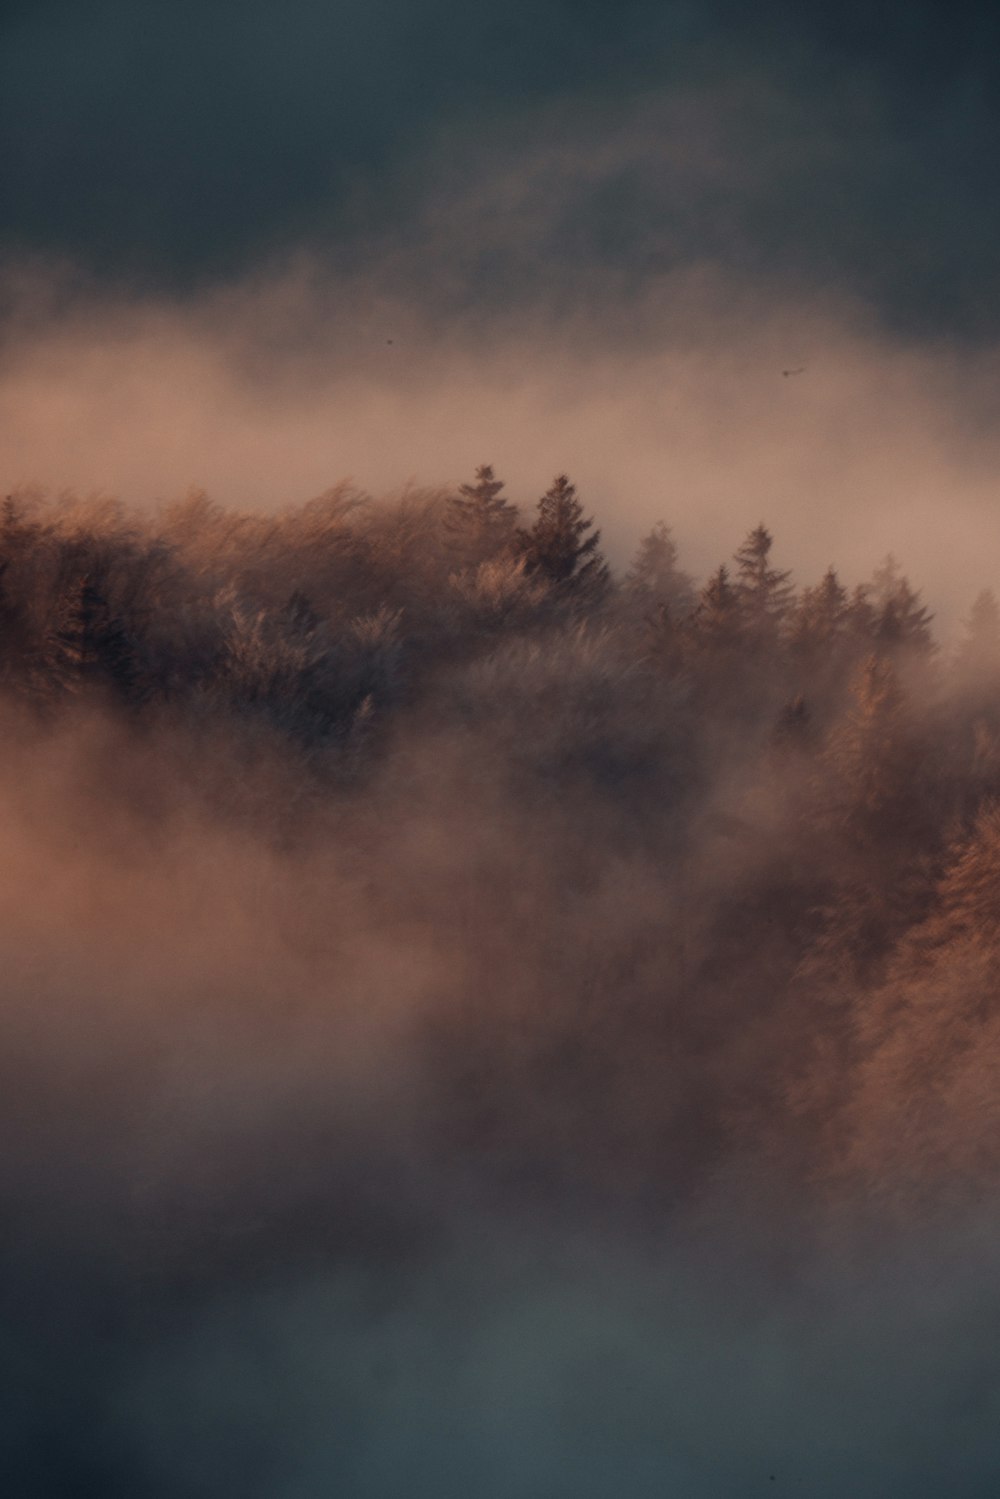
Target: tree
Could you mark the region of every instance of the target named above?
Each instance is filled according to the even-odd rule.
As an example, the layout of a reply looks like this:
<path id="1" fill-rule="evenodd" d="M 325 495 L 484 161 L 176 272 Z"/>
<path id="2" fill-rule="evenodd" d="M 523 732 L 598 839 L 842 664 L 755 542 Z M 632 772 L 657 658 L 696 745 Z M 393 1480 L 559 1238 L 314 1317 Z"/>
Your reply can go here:
<path id="1" fill-rule="evenodd" d="M 835 570 L 830 566 L 817 586 L 803 588 L 790 622 L 789 638 L 791 646 L 796 653 L 810 660 L 826 658 L 837 647 L 846 629 L 849 610 L 847 591 L 841 584 Z"/>
<path id="2" fill-rule="evenodd" d="M 1000 631 L 1000 606 L 991 590 L 985 589 L 977 596 L 965 621 L 963 635 L 955 651 L 951 675 L 950 716 L 952 731 L 960 748 L 960 795 L 968 813 L 977 808 L 985 798 L 995 798 L 1000 790 Z"/>
<path id="3" fill-rule="evenodd" d="M 520 533 L 527 572 L 540 574 L 554 584 L 580 592 L 601 593 L 609 581 L 609 570 L 599 551 L 600 531 L 585 535 L 593 526 L 593 521 L 585 517 L 574 486 L 565 474 L 560 474 L 539 502 L 536 522 L 529 531 Z"/>
<path id="4" fill-rule="evenodd" d="M 661 521 L 641 540 L 625 580 L 626 592 L 631 601 L 644 605 L 665 605 L 674 613 L 687 611 L 693 603 L 694 594 L 691 578 L 677 566 L 678 551 L 669 527 Z"/>
<path id="5" fill-rule="evenodd" d="M 646 617 L 642 640 L 643 661 L 665 675 L 673 675 L 681 669 L 685 655 L 685 632 L 675 617 L 668 603 L 662 602 Z"/>
<path id="6" fill-rule="evenodd" d="M 817 584 L 803 589 L 788 616 L 786 632 L 792 676 L 798 690 L 808 695 L 810 707 L 820 724 L 841 704 L 849 675 L 858 662 L 860 646 L 867 651 L 871 648 L 870 629 L 866 635 L 857 633 L 849 595 L 831 566 Z"/>
<path id="7" fill-rule="evenodd" d="M 936 908 L 923 926 L 914 935 L 912 946 L 914 956 L 924 959 L 929 952 L 967 938 L 1000 952 L 1000 805 L 990 800 L 979 810 L 971 830 L 954 841 L 949 851 L 950 856 L 938 887 Z"/>
<path id="8" fill-rule="evenodd" d="M 736 570 L 735 586 L 741 610 L 751 632 L 757 635 L 771 635 L 775 633 L 787 613 L 793 593 L 788 572 L 774 569 L 768 563 L 774 539 L 764 525 L 760 524 L 750 533 L 735 554 Z"/>
<path id="9" fill-rule="evenodd" d="M 875 614 L 873 632 L 879 650 L 895 655 L 909 653 L 927 656 L 934 650 L 930 627 L 933 616 L 921 603 L 919 593 L 912 589 L 893 555 L 889 553 L 875 573 L 872 586 Z"/>
<path id="10" fill-rule="evenodd" d="M 978 594 L 971 608 L 968 619 L 964 623 L 964 634 L 956 653 L 956 667 L 962 677 L 985 685 L 993 683 L 1000 674 L 1000 607 L 992 590 L 986 589 Z"/>
<path id="11" fill-rule="evenodd" d="M 824 923 L 810 958 L 817 971 L 867 984 L 880 974 L 886 958 L 904 931 L 924 915 L 933 887 L 934 854 L 939 834 L 940 804 L 923 734 L 919 730 L 894 667 L 886 657 L 872 651 L 858 669 L 852 682 L 850 703 L 829 739 L 819 767 L 816 826 L 838 846 L 835 892 L 817 908 Z"/>
<path id="12" fill-rule="evenodd" d="M 112 611 L 102 590 L 88 575 L 70 583 L 60 601 L 57 623 L 49 641 L 49 667 L 64 689 L 73 690 L 90 685 L 107 689 L 123 702 L 134 703 L 141 698 L 140 670 L 135 649 L 122 619 Z"/>
<path id="13" fill-rule="evenodd" d="M 722 564 L 711 576 L 703 587 L 691 619 L 691 627 L 698 643 L 710 650 L 733 647 L 742 637 L 742 625 L 738 596 L 727 567 Z"/>
<path id="14" fill-rule="evenodd" d="M 449 497 L 445 520 L 445 524 L 454 545 L 468 561 L 476 564 L 492 559 L 513 544 L 518 516 L 517 509 L 502 496 L 503 481 L 496 479 L 491 465 L 482 465 L 476 469 L 476 483 L 460 485 L 457 493 Z"/>
<path id="15" fill-rule="evenodd" d="M 827 757 L 839 789 L 833 800 L 845 827 L 864 845 L 877 841 L 904 855 L 920 834 L 926 832 L 930 808 L 920 791 L 921 755 L 907 700 L 892 664 L 883 656 L 872 652 L 860 667 L 852 684 L 852 700 L 844 718 L 831 740 Z"/>
<path id="16" fill-rule="evenodd" d="M 8 682 L 13 681 L 23 672 L 29 653 L 29 641 L 24 608 L 11 594 L 8 584 L 9 561 L 5 557 L 0 563 L 0 681 Z"/>

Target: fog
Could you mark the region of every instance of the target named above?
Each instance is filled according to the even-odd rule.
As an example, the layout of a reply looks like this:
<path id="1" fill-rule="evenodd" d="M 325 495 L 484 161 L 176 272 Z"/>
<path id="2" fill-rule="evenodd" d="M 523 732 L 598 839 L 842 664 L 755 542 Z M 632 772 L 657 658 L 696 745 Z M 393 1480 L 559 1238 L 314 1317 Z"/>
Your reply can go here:
<path id="1" fill-rule="evenodd" d="M 0 972 L 3 1469 L 18 1497 L 292 1499 L 797 1494 L 986 1498 L 1000 1468 L 996 1365 L 1000 920 L 1000 641 L 995 320 L 987 195 L 989 17 L 959 33 L 929 5 L 873 19 L 768 5 L 753 36 L 719 6 L 657 14 L 635 3 L 619 38 L 595 5 L 569 23 L 558 4 L 455 19 L 441 0 L 425 33 L 398 8 L 248 12 L 237 47 L 225 5 L 155 19 L 103 5 L 91 31 L 55 4 L 12 12 L 12 226 L 0 211 Z M 872 63 L 868 38 L 904 27 L 908 49 Z M 135 61 L 152 45 L 171 65 L 145 88 Z"/>
<path id="2" fill-rule="evenodd" d="M 483 484 L 370 500 L 346 490 L 285 511 L 226 511 L 197 496 L 169 509 L 15 496 L 3 510 L 3 1066 L 7 1467 L 20 1494 L 362 1495 L 662 1492 L 987 1493 L 996 1469 L 993 1221 L 997 818 L 1000 633 L 995 606 L 980 599 L 956 648 L 936 652 L 914 588 L 884 566 L 859 592 L 791 590 L 759 529 L 736 552 L 732 598 L 718 578 L 698 593 L 660 538 L 623 580 L 552 549 L 542 520 L 477 529 Z M 565 502 L 561 520 L 583 549 L 587 518 Z"/>
<path id="3" fill-rule="evenodd" d="M 9 337 L 0 380 L 3 485 L 112 494 L 148 506 L 197 486 L 221 503 L 265 509 L 310 498 L 346 477 L 375 494 L 414 484 L 455 483 L 482 461 L 493 463 L 520 504 L 532 506 L 555 472 L 567 468 L 601 521 L 609 555 L 624 564 L 639 537 L 660 517 L 669 520 L 692 570 L 706 573 L 738 532 L 764 518 L 800 579 L 816 578 L 830 563 L 855 575 L 894 549 L 951 623 L 999 571 L 992 515 L 997 434 L 993 397 L 995 357 L 889 339 L 858 308 L 769 303 L 712 275 L 670 277 L 616 308 L 606 289 L 590 324 L 582 312 L 549 322 L 540 314 L 475 319 L 472 327 L 377 292 L 371 282 L 334 280 L 316 265 L 300 265 L 262 281 L 190 301 L 91 299 L 79 289 L 59 297 L 57 313 L 34 312 Z"/>

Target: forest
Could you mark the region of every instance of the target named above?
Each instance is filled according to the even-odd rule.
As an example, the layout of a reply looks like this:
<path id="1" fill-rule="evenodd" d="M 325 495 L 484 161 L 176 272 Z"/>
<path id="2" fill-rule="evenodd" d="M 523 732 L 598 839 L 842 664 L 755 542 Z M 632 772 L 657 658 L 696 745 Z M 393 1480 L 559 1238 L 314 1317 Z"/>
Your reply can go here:
<path id="1" fill-rule="evenodd" d="M 107 501 L 8 496 L 0 520 L 1 671 L 10 741 L 22 754 L 79 724 L 100 725 L 122 764 L 144 765 L 101 791 L 142 825 L 175 819 L 185 802 L 292 857 L 330 839 L 363 868 L 370 897 L 447 948 L 460 972 L 424 1001 L 440 1142 L 515 1185 L 529 1179 L 593 1192 L 631 1190 L 665 1205 L 699 1188 L 732 1152 L 757 1154 L 825 1191 L 858 1179 L 898 1199 L 975 1190 L 996 1149 L 990 1082 L 1000 1040 L 992 1000 L 1000 958 L 1000 612 L 990 591 L 972 600 L 962 640 L 945 653 L 934 642 L 929 611 L 891 556 L 851 587 L 834 570 L 797 589 L 761 523 L 701 586 L 682 570 L 668 524 L 644 537 L 624 578 L 612 579 L 593 520 L 563 474 L 524 519 L 488 465 L 455 491 L 413 489 L 380 504 L 345 486 L 276 516 L 223 511 L 201 493 L 146 515 Z"/>
<path id="2" fill-rule="evenodd" d="M 704 582 L 687 574 L 665 518 L 617 577 L 602 554 L 598 517 L 564 474 L 536 502 L 517 505 L 487 464 L 457 488 L 409 488 L 377 501 L 349 484 L 271 515 L 222 508 L 200 491 L 153 511 L 102 498 L 13 493 L 0 512 L 0 803 L 8 854 L 0 895 L 6 981 L 0 1091 L 7 1317 L 37 1352 L 5 1354 L 26 1411 L 16 1446 L 26 1493 L 310 1493 L 257 1477 L 252 1454 L 182 1473 L 142 1431 L 143 1461 L 93 1437 L 144 1350 L 175 1339 L 178 1310 L 324 1267 L 426 1265 L 450 1234 L 477 1222 L 576 1224 L 650 1247 L 670 1236 L 755 1247 L 760 1275 L 791 1274 L 807 1247 L 936 1225 L 976 1208 L 1000 1168 L 1000 607 L 990 591 L 971 599 L 960 639 L 939 643 L 920 593 L 889 556 L 865 579 L 793 580 L 763 521 Z M 403 1492 L 348 1465 L 347 1494 Z M 67 1350 L 82 1338 L 101 1377 L 83 1380 Z"/>

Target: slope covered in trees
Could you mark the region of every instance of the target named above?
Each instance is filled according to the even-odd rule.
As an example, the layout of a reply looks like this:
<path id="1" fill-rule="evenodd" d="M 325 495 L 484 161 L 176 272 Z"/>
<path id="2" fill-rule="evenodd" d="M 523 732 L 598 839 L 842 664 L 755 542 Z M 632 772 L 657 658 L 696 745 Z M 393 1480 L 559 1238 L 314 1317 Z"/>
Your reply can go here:
<path id="1" fill-rule="evenodd" d="M 1000 1070 L 994 997 L 1000 972 L 998 813 L 1000 793 L 1000 653 L 995 600 L 981 594 L 956 652 L 934 647 L 928 611 L 891 558 L 850 592 L 834 571 L 799 588 L 772 559 L 773 537 L 759 524 L 699 589 L 683 571 L 666 524 L 643 539 L 624 579 L 612 580 L 591 519 L 562 475 L 521 522 L 489 466 L 456 492 L 415 490 L 379 505 L 345 487 L 275 516 L 226 512 L 199 494 L 150 516 L 107 503 L 8 498 L 0 527 L 0 643 L 9 757 L 99 723 L 132 773 L 100 793 L 140 820 L 195 806 L 306 858 L 330 836 L 386 922 L 417 926 L 455 969 L 417 1008 L 432 1148 L 477 1174 L 665 1205 L 699 1192 L 727 1160 L 754 1154 L 822 1196 L 863 1180 L 906 1200 L 930 1193 L 946 1169 L 949 1193 L 973 1192 L 1000 1161 L 989 1119 L 957 1102 Z"/>
<path id="2" fill-rule="evenodd" d="M 458 490 L 412 490 L 378 503 L 346 486 L 274 515 L 224 510 L 199 493 L 153 514 L 102 501 L 10 496 L 0 512 L 0 958 L 0 1183 L 4 1382 L 17 1395 L 4 1463 L 24 1496 L 249 1495 L 564 1494 L 776 1493 L 788 1473 L 816 1495 L 986 1494 L 996 1478 L 992 1329 L 1000 1055 L 1000 612 L 991 593 L 974 597 L 961 640 L 944 648 L 916 589 L 889 558 L 868 579 L 792 579 L 766 526 L 757 524 L 705 580 L 688 575 L 666 522 L 653 528 L 620 578 L 602 558 L 595 519 L 565 475 L 520 512 L 488 466 Z"/>

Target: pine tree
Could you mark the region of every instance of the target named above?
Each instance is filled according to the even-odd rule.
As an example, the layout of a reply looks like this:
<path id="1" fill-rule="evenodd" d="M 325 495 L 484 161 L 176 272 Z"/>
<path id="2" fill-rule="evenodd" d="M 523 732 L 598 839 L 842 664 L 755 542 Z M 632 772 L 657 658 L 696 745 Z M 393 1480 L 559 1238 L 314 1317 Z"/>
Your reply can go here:
<path id="1" fill-rule="evenodd" d="M 1000 672 L 1000 607 L 992 590 L 986 589 L 978 594 L 964 623 L 964 635 L 956 653 L 956 667 L 963 678 L 978 679 L 985 685 L 996 680 Z"/>
<path id="2" fill-rule="evenodd" d="M 449 497 L 445 523 L 453 545 L 467 561 L 476 564 L 489 560 L 510 547 L 514 540 L 518 516 L 517 509 L 502 496 L 504 482 L 495 478 L 491 465 L 481 465 L 476 471 L 476 483 L 460 485 L 457 493 Z"/>
<path id="3" fill-rule="evenodd" d="M 850 595 L 845 622 L 848 634 L 862 654 L 867 654 L 875 637 L 878 612 L 871 598 L 871 589 L 869 585 L 860 584 L 855 586 Z"/>
<path id="4" fill-rule="evenodd" d="M 830 739 L 821 762 L 827 776 L 816 785 L 823 788 L 817 825 L 835 835 L 841 850 L 837 893 L 823 911 L 825 927 L 813 956 L 831 972 L 853 973 L 855 980 L 868 983 L 882 972 L 883 964 L 904 931 L 924 915 L 933 887 L 931 855 L 938 837 L 935 788 L 922 739 L 893 665 L 884 656 L 871 652 L 858 669 L 852 683 L 850 705 Z"/>
<path id="5" fill-rule="evenodd" d="M 0 681 L 13 682 L 23 671 L 27 661 L 28 649 L 26 624 L 23 610 L 11 597 L 8 585 L 9 560 L 3 558 L 0 562 Z"/>
<path id="6" fill-rule="evenodd" d="M 875 573 L 872 586 L 875 614 L 872 632 L 878 649 L 893 655 L 910 654 L 928 657 L 934 649 L 930 626 L 934 616 L 921 604 L 919 593 L 912 589 L 893 555 L 889 553 Z"/>
<path id="7" fill-rule="evenodd" d="M 4 558 L 9 560 L 16 553 L 25 549 L 37 540 L 40 528 L 31 518 L 32 505 L 21 496 L 8 494 L 0 505 L 0 549 Z"/>
<path id="8" fill-rule="evenodd" d="M 952 678 L 952 729 L 958 733 L 963 763 L 961 778 L 962 798 L 969 810 L 977 809 L 985 798 L 995 798 L 1000 790 L 1000 607 L 993 592 L 987 588 L 976 597 L 964 626 L 964 634 L 955 651 Z"/>
<path id="9" fill-rule="evenodd" d="M 819 584 L 802 590 L 790 622 L 789 638 L 794 651 L 807 658 L 822 658 L 835 650 L 847 627 L 849 608 L 847 591 L 841 584 L 835 570 L 831 567 L 827 570 Z"/>
<path id="10" fill-rule="evenodd" d="M 538 505 L 537 519 L 530 531 L 521 533 L 521 544 L 528 573 L 538 573 L 556 585 L 591 594 L 603 592 L 609 580 L 609 570 L 599 551 L 600 531 L 585 535 L 593 526 L 593 520 L 585 518 L 573 484 L 564 473 L 557 477 Z"/>
<path id="11" fill-rule="evenodd" d="M 947 866 L 938 886 L 937 907 L 923 927 L 913 935 L 913 955 L 920 961 L 930 952 L 967 937 L 1000 951 L 1000 804 L 990 802 L 980 809 L 970 832 L 952 843 Z"/>
<path id="12" fill-rule="evenodd" d="M 770 635 L 776 632 L 788 611 L 793 594 L 788 572 L 774 569 L 768 563 L 774 539 L 764 525 L 761 524 L 751 531 L 735 555 L 736 569 L 736 590 L 741 610 L 751 632 L 758 635 Z"/>
<path id="13" fill-rule="evenodd" d="M 685 633 L 667 602 L 662 602 L 646 617 L 642 640 L 642 659 L 649 665 L 665 675 L 673 675 L 681 669 L 685 654 Z"/>
<path id="14" fill-rule="evenodd" d="M 726 566 L 720 565 L 703 587 L 690 621 L 690 628 L 699 646 L 710 651 L 731 649 L 741 640 L 743 633 L 738 595 Z"/>
<path id="15" fill-rule="evenodd" d="M 786 628 L 790 663 L 798 690 L 807 694 L 811 709 L 820 723 L 841 704 L 849 674 L 858 660 L 857 640 L 852 627 L 852 616 L 848 593 L 831 566 L 817 585 L 804 588 L 789 615 Z M 870 641 L 866 638 L 865 647 L 870 650 Z"/>
<path id="16" fill-rule="evenodd" d="M 634 602 L 645 606 L 666 604 L 674 614 L 686 612 L 693 604 L 693 588 L 691 578 L 677 567 L 678 552 L 669 527 L 661 521 L 642 539 L 625 579 L 626 595 Z"/>
<path id="17" fill-rule="evenodd" d="M 878 839 L 902 853 L 911 845 L 917 833 L 925 829 L 928 807 L 924 806 L 917 783 L 920 763 L 917 740 L 905 695 L 892 664 L 881 654 L 871 653 L 863 663 L 852 684 L 852 702 L 843 722 L 832 738 L 827 756 L 840 789 L 835 799 L 845 824 L 862 840 Z"/>
<path id="18" fill-rule="evenodd" d="M 49 670 L 64 689 L 72 691 L 85 687 L 104 687 L 123 702 L 134 703 L 142 697 L 139 667 L 135 650 L 122 619 L 111 611 L 104 593 L 92 579 L 85 575 L 67 588 L 61 601 L 58 621 L 49 641 Z"/>

